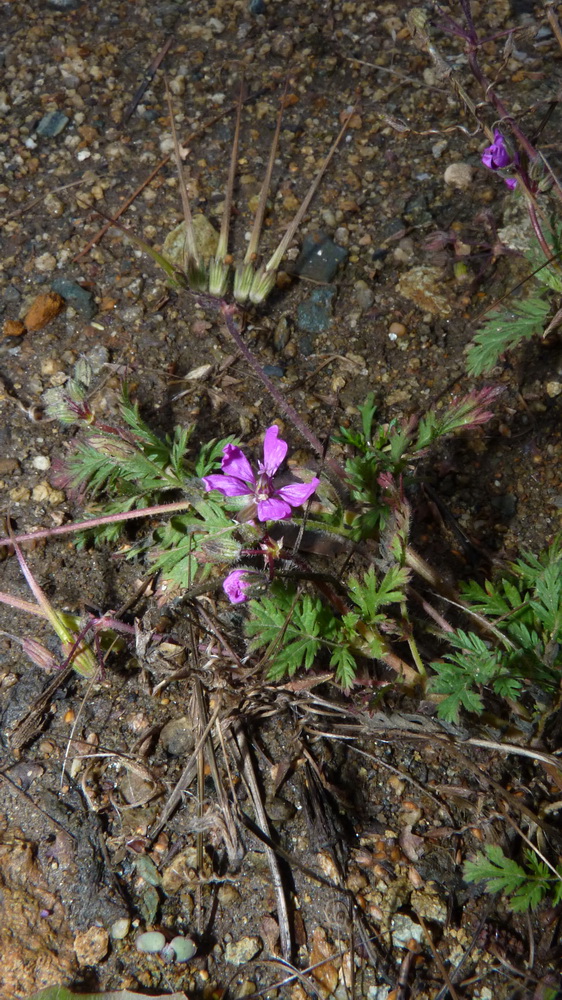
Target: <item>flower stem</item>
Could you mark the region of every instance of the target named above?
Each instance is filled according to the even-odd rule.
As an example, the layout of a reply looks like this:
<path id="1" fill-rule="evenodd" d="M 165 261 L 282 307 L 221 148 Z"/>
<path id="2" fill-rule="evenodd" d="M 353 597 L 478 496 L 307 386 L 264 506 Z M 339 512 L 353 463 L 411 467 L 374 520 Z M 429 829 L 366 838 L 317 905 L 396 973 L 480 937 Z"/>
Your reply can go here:
<path id="1" fill-rule="evenodd" d="M 236 311 L 236 307 L 223 302 L 220 307 L 228 332 L 245 358 L 277 404 L 280 410 L 287 416 L 294 426 L 311 446 L 318 456 L 325 459 L 326 464 L 339 479 L 346 479 L 345 471 L 339 463 L 325 456 L 325 446 L 302 419 L 293 407 L 264 372 L 259 363 L 243 340 L 234 318 Z"/>
<path id="2" fill-rule="evenodd" d="M 131 511 L 101 516 L 49 529 L 44 529 L 8 537 L 0 538 L 0 546 L 10 546 L 14 542 L 18 543 L 43 539 L 75 533 L 81 530 L 86 530 L 113 523 L 119 523 L 130 519 L 161 514 L 171 513 L 175 511 L 184 510 L 191 506 L 191 502 L 186 500 L 165 504 L 161 504 L 150 507 L 142 508 Z"/>

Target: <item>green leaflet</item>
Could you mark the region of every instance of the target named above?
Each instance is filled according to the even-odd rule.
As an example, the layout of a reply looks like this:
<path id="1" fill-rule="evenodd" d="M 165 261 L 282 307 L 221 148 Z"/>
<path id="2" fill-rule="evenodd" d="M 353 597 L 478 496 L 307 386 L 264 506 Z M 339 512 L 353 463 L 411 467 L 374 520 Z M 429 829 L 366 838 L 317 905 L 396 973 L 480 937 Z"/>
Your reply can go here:
<path id="1" fill-rule="evenodd" d="M 470 344 L 467 353 L 467 370 L 470 375 L 479 375 L 491 371 L 501 354 L 517 345 L 521 342 L 543 332 L 550 309 L 550 303 L 539 294 L 516 304 L 512 303 L 509 308 L 498 309 L 491 312 L 488 318 Z"/>
<path id="2" fill-rule="evenodd" d="M 515 912 L 523 912 L 537 907 L 547 896 L 552 895 L 554 906 L 562 900 L 562 866 L 557 867 L 557 875 L 531 850 L 527 849 L 524 853 L 526 864 L 525 868 L 506 856 L 499 845 L 487 844 L 484 853 L 478 852 L 474 861 L 465 862 L 463 872 L 465 880 L 472 883 L 482 881 L 486 883 L 485 891 L 489 893 L 502 892 L 508 897 L 508 906 Z"/>

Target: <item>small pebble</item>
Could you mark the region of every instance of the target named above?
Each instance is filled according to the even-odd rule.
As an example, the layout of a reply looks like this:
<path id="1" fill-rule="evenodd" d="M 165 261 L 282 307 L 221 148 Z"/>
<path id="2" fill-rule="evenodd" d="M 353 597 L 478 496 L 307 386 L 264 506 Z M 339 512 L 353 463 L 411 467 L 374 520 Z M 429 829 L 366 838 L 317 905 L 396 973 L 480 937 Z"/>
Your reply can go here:
<path id="1" fill-rule="evenodd" d="M 41 273 L 48 273 L 54 270 L 57 264 L 57 259 L 53 254 L 46 252 L 35 259 L 34 263 L 35 269 Z"/>
<path id="2" fill-rule="evenodd" d="M 41 471 L 45 471 L 50 468 L 51 464 L 51 459 L 47 456 L 39 455 L 32 458 L 32 466 L 36 469 Z"/>
<path id="3" fill-rule="evenodd" d="M 274 55 L 277 55 L 286 60 L 290 58 L 294 49 L 293 43 L 290 37 L 285 33 L 281 33 L 273 37 L 271 44 L 271 49 Z"/>
<path id="4" fill-rule="evenodd" d="M 4 322 L 3 329 L 3 335 L 6 337 L 18 337 L 26 332 L 26 327 L 22 322 L 9 319 Z"/>
<path id="5" fill-rule="evenodd" d="M 183 716 L 178 718 L 170 720 L 162 729 L 160 735 L 160 742 L 164 749 L 172 756 L 181 756 L 192 751 L 194 744 L 193 722 L 188 716 Z"/>
<path id="6" fill-rule="evenodd" d="M 391 923 L 392 931 L 392 941 L 395 947 L 407 947 L 408 942 L 412 939 L 420 943 L 423 939 L 423 930 L 420 924 L 406 914 L 398 913 L 393 916 Z"/>
<path id="7" fill-rule="evenodd" d="M 547 395 L 551 398 L 556 398 L 562 391 L 562 383 L 559 381 L 548 381 L 545 387 Z"/>
<path id="8" fill-rule="evenodd" d="M 10 475 L 19 470 L 19 463 L 17 459 L 13 458 L 0 458 L 0 475 Z"/>
<path id="9" fill-rule="evenodd" d="M 43 204 L 46 210 L 52 217 L 60 217 L 64 212 L 64 203 L 55 195 L 51 193 L 45 197 Z"/>
<path id="10" fill-rule="evenodd" d="M 96 312 L 96 308 L 93 293 L 75 281 L 61 277 L 55 279 L 51 285 L 51 289 L 58 294 L 82 316 L 88 320 L 92 319 Z"/>
<path id="11" fill-rule="evenodd" d="M 125 938 L 130 930 L 131 922 L 130 918 L 125 917 L 116 920 L 111 926 L 110 931 L 111 938 L 115 940 L 121 940 Z"/>
<path id="12" fill-rule="evenodd" d="M 289 340 L 291 331 L 287 316 L 281 316 L 276 325 L 273 336 L 273 344 L 276 351 L 280 352 L 286 347 Z"/>
<path id="13" fill-rule="evenodd" d="M 445 139 L 441 139 L 436 142 L 431 148 L 434 159 L 439 159 L 447 147 L 449 142 Z"/>
<path id="14" fill-rule="evenodd" d="M 300 330 L 306 333 L 315 334 L 324 332 L 329 328 L 331 321 L 333 300 L 336 293 L 335 288 L 316 288 L 307 299 L 300 303 L 297 309 L 297 324 Z"/>
<path id="15" fill-rule="evenodd" d="M 242 965 L 250 961 L 256 956 L 263 946 L 260 938 L 247 936 L 240 939 L 239 941 L 228 943 L 225 948 L 225 960 L 230 964 L 238 966 Z"/>
<path id="16" fill-rule="evenodd" d="M 447 184 L 452 186 L 461 190 L 467 190 L 471 187 L 473 178 L 473 167 L 467 163 L 459 162 L 449 164 L 444 173 L 444 179 Z"/>
<path id="17" fill-rule="evenodd" d="M 361 312 L 365 312 L 372 306 L 374 299 L 374 292 L 364 280 L 360 279 L 355 283 L 353 294 L 354 300 L 361 311 Z"/>
<path id="18" fill-rule="evenodd" d="M 96 926 L 92 926 L 85 931 L 77 933 L 73 944 L 77 959 L 80 966 L 90 966 L 95 965 L 104 959 L 107 953 L 109 945 L 109 935 L 105 928 Z"/>
<path id="19" fill-rule="evenodd" d="M 58 294 L 53 292 L 48 292 L 40 295 L 36 298 L 27 312 L 24 318 L 24 322 L 26 329 L 30 332 L 34 332 L 41 329 L 45 326 L 64 309 L 65 305 L 64 299 Z"/>
<path id="20" fill-rule="evenodd" d="M 69 121 L 68 116 L 58 111 L 53 111 L 47 113 L 40 121 L 36 128 L 37 135 L 47 138 L 51 138 L 55 137 L 63 131 Z"/>

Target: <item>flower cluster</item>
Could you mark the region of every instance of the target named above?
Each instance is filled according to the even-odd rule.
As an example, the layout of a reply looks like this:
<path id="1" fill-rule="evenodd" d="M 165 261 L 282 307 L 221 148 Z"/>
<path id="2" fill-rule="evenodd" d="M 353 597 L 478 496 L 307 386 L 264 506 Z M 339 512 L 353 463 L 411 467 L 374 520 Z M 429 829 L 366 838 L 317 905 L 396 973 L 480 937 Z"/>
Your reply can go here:
<path id="1" fill-rule="evenodd" d="M 320 481 L 316 476 L 308 483 L 295 483 L 277 488 L 274 483 L 274 477 L 285 459 L 288 448 L 287 443 L 278 437 L 278 426 L 272 425 L 265 433 L 263 449 L 263 462 L 259 462 L 257 475 L 241 449 L 230 444 L 225 447 L 221 464 L 222 472 L 203 477 L 203 482 L 207 491 L 216 490 L 228 497 L 248 497 L 247 518 L 252 520 L 256 515 L 259 522 L 277 521 L 291 517 L 292 508 L 302 506 L 314 493 Z M 241 603 L 248 599 L 248 590 L 261 574 L 253 570 L 239 568 L 232 571 L 224 581 L 223 588 L 231 603 Z"/>
<path id="2" fill-rule="evenodd" d="M 518 159 L 517 154 L 513 155 L 508 150 L 504 137 L 500 131 L 496 129 L 494 132 L 494 142 L 483 151 L 481 159 L 484 166 L 493 171 L 497 171 L 518 164 Z M 505 183 L 512 191 L 517 185 L 517 178 L 513 177 L 503 177 Z"/>

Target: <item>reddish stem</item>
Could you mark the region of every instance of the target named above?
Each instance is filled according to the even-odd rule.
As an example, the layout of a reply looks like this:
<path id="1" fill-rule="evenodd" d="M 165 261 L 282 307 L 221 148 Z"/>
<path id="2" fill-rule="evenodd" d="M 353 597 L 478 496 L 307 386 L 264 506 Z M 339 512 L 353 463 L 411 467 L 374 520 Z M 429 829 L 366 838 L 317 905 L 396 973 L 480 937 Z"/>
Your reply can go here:
<path id="1" fill-rule="evenodd" d="M 112 523 L 117 523 L 131 519 L 159 514 L 165 514 L 180 510 L 184 510 L 190 506 L 190 501 L 179 501 L 167 504 L 161 504 L 150 507 L 110 515 L 106 515 L 50 529 L 45 529 L 18 535 L 14 535 L 0 539 L 0 546 L 10 546 L 13 541 L 17 543 L 31 541 L 74 533 L 81 530 L 85 530 Z"/>

